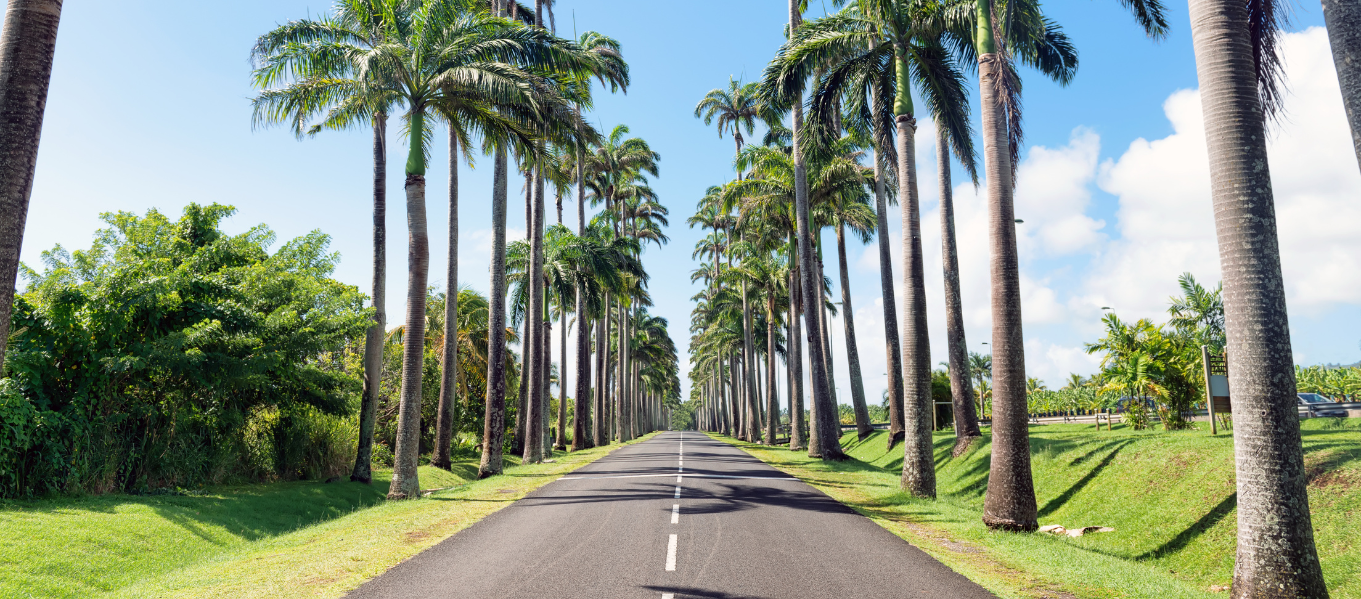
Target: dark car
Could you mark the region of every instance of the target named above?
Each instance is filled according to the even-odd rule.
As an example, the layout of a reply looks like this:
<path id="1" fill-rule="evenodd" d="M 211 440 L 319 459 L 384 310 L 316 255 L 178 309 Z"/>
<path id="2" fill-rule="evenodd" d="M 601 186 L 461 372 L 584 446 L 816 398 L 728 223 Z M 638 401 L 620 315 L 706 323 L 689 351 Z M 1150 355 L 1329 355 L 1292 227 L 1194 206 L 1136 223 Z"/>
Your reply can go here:
<path id="1" fill-rule="evenodd" d="M 1348 415 L 1346 410 L 1340 408 L 1331 400 L 1317 393 L 1298 393 L 1298 405 L 1302 408 L 1306 409 L 1311 417 L 1345 417 Z"/>

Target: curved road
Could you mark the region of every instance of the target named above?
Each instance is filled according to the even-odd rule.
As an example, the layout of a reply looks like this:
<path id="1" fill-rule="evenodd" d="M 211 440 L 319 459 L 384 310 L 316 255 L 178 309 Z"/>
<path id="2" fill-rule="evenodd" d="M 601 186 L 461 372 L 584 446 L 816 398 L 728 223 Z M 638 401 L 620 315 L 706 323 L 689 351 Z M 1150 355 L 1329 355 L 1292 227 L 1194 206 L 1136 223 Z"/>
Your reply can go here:
<path id="1" fill-rule="evenodd" d="M 532 493 L 359 587 L 348 596 L 354 598 L 636 598 L 884 598 L 907 597 L 992 598 L 992 594 L 840 503 L 731 446 L 698 433 L 669 432 L 620 449 Z"/>

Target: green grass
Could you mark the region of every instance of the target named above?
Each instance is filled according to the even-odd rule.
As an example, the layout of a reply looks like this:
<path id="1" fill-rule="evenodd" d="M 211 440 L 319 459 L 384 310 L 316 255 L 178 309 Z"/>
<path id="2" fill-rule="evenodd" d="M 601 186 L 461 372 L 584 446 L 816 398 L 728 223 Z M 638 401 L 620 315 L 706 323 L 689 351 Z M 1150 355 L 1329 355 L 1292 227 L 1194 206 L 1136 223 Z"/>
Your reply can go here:
<path id="1" fill-rule="evenodd" d="M 476 456 L 455 463 L 452 473 L 424 465 L 419 472 L 423 489 L 454 487 L 415 501 L 385 502 L 390 472 L 376 472 L 374 484 L 295 482 L 213 488 L 194 496 L 105 496 L 0 502 L 0 597 L 336 597 L 565 473 L 601 457 L 620 445 L 570 453 L 554 452 L 555 463 L 507 467 L 504 475 L 476 482 Z"/>
<path id="2" fill-rule="evenodd" d="M 939 500 L 916 500 L 898 491 L 903 446 L 886 450 L 886 433 L 877 433 L 860 442 L 850 433 L 841 441 L 854 460 L 826 465 L 799 452 L 739 444 L 753 455 L 814 484 L 1002 596 L 1027 597 L 1069 593 L 1078 597 L 1209 597 L 1211 585 L 1230 585 L 1234 561 L 1236 508 L 1231 436 L 1198 431 L 1172 433 L 1121 429 L 1096 432 L 1092 424 L 1031 426 L 1031 455 L 1041 524 L 1112 526 L 1116 531 L 1074 538 L 990 532 L 980 520 L 990 458 L 988 437 L 958 458 L 950 457 L 954 437 L 946 432 L 935 437 Z M 1306 420 L 1302 427 L 1316 542 L 1333 598 L 1361 598 L 1361 519 L 1361 428 L 1356 420 Z"/>

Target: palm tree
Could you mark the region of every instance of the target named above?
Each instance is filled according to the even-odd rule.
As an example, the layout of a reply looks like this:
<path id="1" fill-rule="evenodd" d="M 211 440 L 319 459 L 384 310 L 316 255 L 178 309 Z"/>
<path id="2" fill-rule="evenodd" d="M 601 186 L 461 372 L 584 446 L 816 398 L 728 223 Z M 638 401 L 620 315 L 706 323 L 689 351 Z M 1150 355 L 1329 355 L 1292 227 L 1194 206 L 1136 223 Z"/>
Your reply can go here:
<path id="1" fill-rule="evenodd" d="M 7 6 L 0 38 L 0 95 L 0 114 L 6 115 L 0 121 L 0 374 L 3 374 L 3 358 L 9 334 L 10 321 L 22 242 L 35 168 L 62 5 L 62 0 L 11 0 Z"/>
<path id="2" fill-rule="evenodd" d="M 1172 298 L 1168 311 L 1170 316 L 1169 325 L 1188 334 L 1200 344 L 1209 346 L 1211 353 L 1217 354 L 1223 350 L 1225 344 L 1224 333 L 1224 306 L 1222 298 L 1222 283 L 1211 292 L 1198 283 L 1190 273 L 1185 273 L 1177 279 L 1184 296 Z"/>
<path id="3" fill-rule="evenodd" d="M 1354 148 L 1361 164 L 1361 7 L 1354 2 L 1334 0 L 1322 0 L 1323 13 L 1343 97 L 1344 105 L 1353 139 Z"/>
<path id="4" fill-rule="evenodd" d="M 765 109 L 758 100 L 758 87 L 755 83 L 743 84 L 731 77 L 727 91 L 717 88 L 710 91 L 696 106 L 693 116 L 703 119 L 706 125 L 710 125 L 717 118 L 717 131 L 720 138 L 730 129 L 735 143 L 735 156 L 740 156 L 744 143 L 742 129 L 746 129 L 748 135 L 753 134 L 755 121 Z M 752 360 L 753 347 L 746 298 L 746 281 L 740 280 L 743 296 L 744 331 L 742 357 L 742 370 L 745 383 L 744 392 L 750 400 L 756 394 L 755 383 L 751 374 L 754 367 Z M 755 422 L 748 421 L 747 435 L 752 435 L 758 430 Z M 742 181 L 742 170 L 737 166 L 737 181 Z"/>
<path id="5" fill-rule="evenodd" d="M 793 38 L 767 70 L 766 81 L 772 89 L 788 88 L 807 76 L 809 71 L 829 61 L 835 61 L 820 81 L 823 92 L 814 96 L 818 121 L 831 124 L 842 85 L 838 81 L 869 79 L 886 63 L 893 63 L 895 74 L 893 110 L 897 127 L 898 191 L 903 217 L 903 289 L 904 293 L 903 338 L 904 417 L 906 429 L 902 486 L 916 496 L 935 497 L 934 461 L 931 440 L 932 420 L 929 353 L 914 144 L 916 122 L 910 88 L 914 79 L 939 120 L 951 125 L 953 139 L 967 139 L 967 119 L 958 108 L 966 104 L 963 77 L 942 42 L 943 29 L 950 24 L 941 11 L 894 0 L 864 0 L 835 15 L 816 21 Z"/>
<path id="6" fill-rule="evenodd" d="M 436 0 L 427 0 L 409 5 L 387 7 L 383 21 L 383 43 L 369 47 L 345 38 L 322 44 L 293 43 L 271 56 L 266 68 L 281 72 L 300 72 L 313 87 L 313 105 L 332 97 L 354 97 L 352 104 L 342 104 L 328 119 L 343 123 L 346 110 L 362 112 L 370 106 L 364 99 L 385 91 L 406 107 L 410 149 L 405 169 L 410 247 L 408 295 L 402 388 L 395 465 L 389 498 L 412 498 L 420 492 L 416 472 L 426 283 L 429 257 L 425 218 L 424 189 L 427 117 L 447 115 L 452 123 L 479 129 L 490 144 L 503 146 L 513 139 L 532 146 L 528 123 L 557 122 L 546 118 L 545 104 L 556 99 L 539 85 L 529 70 L 589 71 L 591 64 L 573 45 L 538 31 L 517 26 L 462 5 Z M 501 368 L 500 354 L 489 360 L 489 369 Z M 328 75 L 352 73 L 354 80 L 330 79 Z M 502 326 L 491 326 L 494 343 Z M 496 376 L 488 376 L 488 388 L 494 388 Z M 499 301 L 493 284 L 493 311 Z M 489 411 L 496 400 L 488 400 Z"/>
<path id="7" fill-rule="evenodd" d="M 1031 532 L 1038 527 L 1037 511 L 1030 468 L 1020 290 L 1013 203 L 1014 179 L 1021 143 L 1019 80 L 1014 67 L 1013 57 L 1066 85 L 1076 69 L 1076 55 L 1057 26 L 1043 16 L 1036 1 L 1009 6 L 1003 11 L 994 10 L 993 0 L 977 0 L 971 44 L 978 61 L 984 161 L 988 192 L 992 290 L 993 422 L 992 458 L 983 519 L 990 528 Z M 1150 37 L 1162 37 L 1167 27 L 1160 0 L 1120 0 L 1131 11 Z"/>
<path id="8" fill-rule="evenodd" d="M 1234 597 L 1281 596 L 1326 597 L 1328 593 L 1314 543 L 1295 398 L 1296 389 L 1266 142 L 1266 118 L 1279 110 L 1281 67 L 1275 46 L 1281 8 L 1269 1 L 1253 5 L 1254 15 L 1247 5 L 1225 0 L 1190 0 L 1190 13 L 1207 142 L 1217 237 L 1223 271 L 1224 303 L 1230 388 L 1234 390 L 1234 439 L 1238 501 L 1237 555 L 1232 593 Z"/>
<path id="9" fill-rule="evenodd" d="M 738 161 L 739 168 L 750 169 L 751 176 L 744 180 L 731 183 L 720 192 L 723 211 L 735 205 L 740 208 L 740 217 L 735 225 L 739 228 L 757 226 L 768 234 L 775 233 L 788 238 L 787 248 L 795 247 L 795 216 L 791 210 L 796 196 L 796 164 L 783 147 L 753 146 L 744 150 Z M 807 193 L 810 205 L 819 208 L 817 216 L 830 218 L 814 218 L 815 224 L 820 225 L 825 219 L 829 224 L 836 218 L 834 209 L 829 211 L 827 207 L 853 203 L 857 197 L 863 205 L 869 172 L 856 163 L 860 156 L 854 149 L 855 143 L 848 139 L 830 141 L 824 138 L 813 138 L 820 144 L 809 147 L 809 173 L 804 180 L 810 184 Z M 791 448 L 801 447 L 802 409 L 801 377 L 796 369 L 791 375 L 791 432 Z M 792 308 L 789 336 L 789 363 L 794 370 L 801 365 L 798 338 L 797 306 Z M 860 209 L 848 208 L 842 212 L 855 212 L 856 227 L 863 227 L 874 216 L 865 212 L 867 206 Z M 791 286 L 791 304 L 796 306 L 803 300 L 797 284 Z M 769 249 L 774 249 L 775 239 L 765 242 Z"/>
<path id="10" fill-rule="evenodd" d="M 578 332 L 576 344 L 577 356 L 577 378 L 573 446 L 573 451 L 594 445 L 583 421 L 589 421 L 590 403 L 587 397 L 591 390 L 589 342 L 590 330 L 584 299 L 578 294 L 576 304 Z M 628 68 L 622 57 L 621 46 L 616 40 L 594 32 L 585 32 L 578 40 L 578 45 L 586 52 L 596 55 L 599 59 L 603 72 L 599 79 L 610 87 L 611 91 L 626 90 L 629 81 Z M 586 201 L 585 171 L 586 163 L 585 153 L 587 144 L 580 134 L 576 138 L 574 160 L 571 161 L 575 169 L 574 181 L 577 189 L 578 236 L 586 235 L 585 205 Z M 575 82 L 586 89 L 578 89 L 573 96 L 579 99 L 577 109 L 578 115 L 590 96 L 589 79 Z"/>
<path id="11" fill-rule="evenodd" d="M 963 313 L 959 277 L 958 253 L 955 229 L 950 158 L 950 144 L 945 127 L 938 123 L 937 138 L 938 183 L 940 191 L 940 212 L 942 235 L 942 253 L 947 332 L 947 351 L 956 444 L 952 452 L 956 457 L 962 455 L 974 441 L 982 437 L 977 414 L 974 408 L 973 392 L 968 371 L 968 353 L 963 321 Z M 975 173 L 974 167 L 970 163 L 969 172 Z M 969 154 L 967 165 L 974 160 Z"/>
<path id="12" fill-rule="evenodd" d="M 989 355 L 970 352 L 967 367 L 968 372 L 977 390 L 977 410 L 981 417 L 984 413 L 984 397 L 983 389 L 991 378 L 992 361 Z"/>
<path id="13" fill-rule="evenodd" d="M 292 21 L 260 37 L 252 51 L 257 87 L 265 88 L 253 103 L 256 125 L 289 124 L 296 136 L 314 135 L 324 128 L 339 129 L 368 124 L 373 130 L 373 222 L 372 301 L 375 321 L 366 333 L 364 361 L 364 388 L 360 412 L 359 440 L 351 480 L 367 483 L 371 482 L 371 452 L 381 376 L 386 319 L 386 129 L 388 112 L 398 100 L 390 90 L 366 86 L 355 78 L 353 66 L 328 58 L 334 43 L 347 42 L 357 50 L 371 51 L 385 42 L 389 30 L 385 19 L 396 11 L 396 5 L 385 0 L 348 0 L 337 3 L 335 14 L 323 19 Z M 281 88 L 272 88 L 292 72 L 301 75 Z M 312 124 L 310 119 L 324 113 L 322 123 Z"/>
<path id="14" fill-rule="evenodd" d="M 754 83 L 743 84 L 734 78 L 730 78 L 728 89 L 715 88 L 707 93 L 694 109 L 694 117 L 703 119 L 705 126 L 712 124 L 717 119 L 716 129 L 720 138 L 730 131 L 734 140 L 736 148 L 735 155 L 740 155 L 744 143 L 743 128 L 749 136 L 753 133 L 756 119 L 760 117 L 764 109 L 758 99 L 758 85 Z M 737 177 L 741 179 L 740 169 Z"/>
<path id="15" fill-rule="evenodd" d="M 851 298 L 846 246 L 846 233 L 847 229 L 863 243 L 868 243 L 873 236 L 878 218 L 869 204 L 869 197 L 863 186 L 849 189 L 847 193 L 837 194 L 828 208 L 836 229 L 838 261 L 842 302 L 842 312 L 853 405 L 859 438 L 863 439 L 874 431 L 869 419 L 868 408 L 864 392 L 863 380 L 855 332 L 853 304 Z M 857 166 L 858 153 L 843 159 L 839 166 L 861 171 L 866 183 L 872 174 Z"/>
<path id="16" fill-rule="evenodd" d="M 657 163 L 661 155 L 651 150 L 646 141 L 636 137 L 628 138 L 629 128 L 624 125 L 617 125 L 587 159 L 588 171 L 584 181 L 592 206 L 605 202 L 605 212 L 611 215 L 614 222 L 614 233 L 616 237 L 627 236 L 627 226 L 619 203 L 643 174 L 658 175 Z M 617 434 L 632 426 L 627 419 L 628 414 L 619 409 L 625 399 L 626 385 L 629 379 L 626 368 L 627 356 L 628 321 L 623 317 L 626 298 L 620 296 L 618 303 L 619 344 L 617 379 L 620 391 L 616 397 Z M 620 442 L 630 440 L 620 433 Z M 605 336 L 609 336 L 607 322 Z"/>

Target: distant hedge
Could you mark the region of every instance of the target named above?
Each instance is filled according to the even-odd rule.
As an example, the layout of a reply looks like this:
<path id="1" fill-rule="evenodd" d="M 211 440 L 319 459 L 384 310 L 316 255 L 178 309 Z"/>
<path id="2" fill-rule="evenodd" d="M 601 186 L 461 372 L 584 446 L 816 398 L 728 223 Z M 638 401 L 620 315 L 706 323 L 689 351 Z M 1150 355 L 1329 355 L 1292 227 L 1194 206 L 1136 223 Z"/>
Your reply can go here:
<path id="1" fill-rule="evenodd" d="M 4 378 L 0 380 L 0 496 L 14 497 L 59 492 L 133 492 L 238 480 L 318 476 L 338 468 L 354 445 L 353 419 L 342 418 L 355 410 L 361 385 L 358 360 L 344 351 L 347 345 L 360 346 L 371 316 L 358 289 L 330 278 L 339 255 L 328 252 L 329 237 L 317 231 L 291 241 L 269 253 L 276 236 L 263 224 L 238 235 L 224 234 L 219 224 L 236 210 L 230 206 L 190 204 L 177 222 L 152 209 L 143 218 L 127 212 L 102 214 L 106 224 L 89 250 L 69 253 L 59 246 L 43 254 L 44 272 L 23 267 L 28 289 L 16 298 Z"/>

